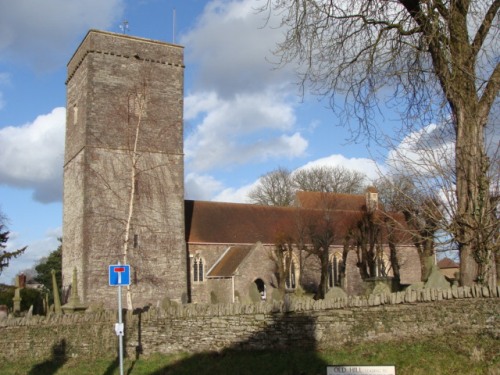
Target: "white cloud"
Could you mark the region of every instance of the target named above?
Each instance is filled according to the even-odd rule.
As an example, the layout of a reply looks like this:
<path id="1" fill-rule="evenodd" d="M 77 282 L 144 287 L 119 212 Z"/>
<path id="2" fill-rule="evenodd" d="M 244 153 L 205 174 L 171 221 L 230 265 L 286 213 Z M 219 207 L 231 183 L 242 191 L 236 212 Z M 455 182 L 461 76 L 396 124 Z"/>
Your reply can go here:
<path id="1" fill-rule="evenodd" d="M 248 197 L 249 192 L 258 184 L 258 180 L 254 182 L 254 183 L 237 188 L 228 188 L 224 189 L 212 199 L 215 201 L 222 202 L 247 203 L 251 203 Z"/>
<path id="2" fill-rule="evenodd" d="M 290 158 L 302 156 L 307 148 L 308 142 L 298 133 L 293 131 L 295 124 L 295 117 L 292 106 L 282 99 L 269 92 L 241 95 L 237 95 L 232 99 L 221 99 L 214 92 L 189 95 L 185 100 L 187 119 L 199 119 L 199 123 L 191 134 L 187 138 L 185 144 L 186 161 L 189 169 L 193 171 L 206 171 L 211 169 L 262 161 L 272 158 Z"/>
<path id="3" fill-rule="evenodd" d="M 264 86 L 272 87 L 276 90 L 281 90 L 291 81 L 295 79 L 292 70 L 292 65 L 277 69 L 267 60 L 272 59 L 271 52 L 276 46 L 276 42 L 281 39 L 283 29 L 273 26 L 277 20 L 272 19 L 266 24 L 265 15 L 257 13 L 256 8 L 260 5 L 253 0 L 243 1 L 213 1 L 209 3 L 193 29 L 181 38 L 181 43 L 186 46 L 186 59 L 188 63 L 199 64 L 196 79 L 197 89 L 205 91 L 215 90 L 223 98 L 231 97 L 238 93 L 247 92 L 260 92 Z"/>
<path id="4" fill-rule="evenodd" d="M 0 183 L 9 186 L 34 189 L 34 199 L 41 202 L 51 202 L 61 200 L 62 196 L 62 182 L 65 124 L 65 108 L 55 108 L 51 113 L 39 116 L 31 123 L 18 127 L 11 126 L 0 129 L 0 139 L 2 139 L 2 146 L 0 150 Z"/>
<path id="5" fill-rule="evenodd" d="M 189 173 L 185 178 L 185 191 L 186 199 L 208 201 L 227 202 L 248 203 L 247 195 L 250 190 L 258 181 L 238 188 L 226 187 L 222 182 L 217 180 L 212 175 L 202 175 L 194 173 Z"/>
<path id="6" fill-rule="evenodd" d="M 190 95 L 186 99 L 186 119 L 193 119 L 197 116 L 204 115 L 203 122 L 199 125 L 198 133 L 210 133 L 216 128 L 226 128 L 229 133 L 236 134 L 242 134 L 251 133 L 261 129 L 266 129 L 284 131 L 292 129 L 295 123 L 295 118 L 292 105 L 286 102 L 284 98 L 275 95 L 275 93 L 263 91 L 264 92 L 251 94 L 239 94 L 230 100 L 221 98 L 216 93 L 212 92 L 208 93 L 202 92 Z"/>
<path id="7" fill-rule="evenodd" d="M 1 59 L 8 59 L 29 64 L 43 70 L 62 65 L 68 58 L 75 40 L 83 33 L 90 28 L 106 29 L 114 22 L 122 18 L 124 0 L 81 0 L 77 1 L 57 0 L 34 1 L 30 0 L 0 1 L 0 45 Z"/>
<path id="8" fill-rule="evenodd" d="M 396 148 L 388 153 L 386 164 L 397 173 L 405 172 L 423 177 L 441 176 L 448 175 L 451 171 L 453 167 L 454 161 L 455 144 L 452 132 L 450 132 L 449 125 L 442 125 L 430 124 L 425 127 L 406 136 Z"/>
<path id="9" fill-rule="evenodd" d="M 385 167 L 377 164 L 374 160 L 363 158 L 347 158 L 340 154 L 335 154 L 312 161 L 297 169 L 305 169 L 315 167 L 344 167 L 348 169 L 364 173 L 370 180 L 374 180 L 380 177 L 380 175 L 384 173 Z"/>
<path id="10" fill-rule="evenodd" d="M 185 176 L 185 194 L 187 199 L 196 200 L 212 200 L 213 196 L 223 188 L 223 184 L 210 175 L 201 175 L 194 173 L 190 173 Z"/>
<path id="11" fill-rule="evenodd" d="M 194 173 L 189 173 L 185 178 L 185 189 L 186 199 L 208 201 L 225 202 L 248 203 L 248 193 L 258 182 L 258 180 L 251 184 L 240 187 L 227 187 L 220 181 L 210 175 L 202 175 Z"/>
<path id="12" fill-rule="evenodd" d="M 202 92 L 186 96 L 184 100 L 184 120 L 188 120 L 187 121 L 196 119 L 199 115 L 205 113 L 218 107 L 219 105 L 219 100 L 215 91 L 209 92 Z"/>
<path id="13" fill-rule="evenodd" d="M 253 0 L 238 1 L 212 1 L 208 3 L 193 29 L 181 38 L 181 43 L 186 46 L 186 59 L 191 68 L 196 82 L 192 92 L 185 98 L 186 140 L 185 145 L 186 167 L 189 172 L 204 173 L 217 169 L 225 169 L 272 160 L 278 161 L 304 156 L 309 142 L 297 131 L 295 99 L 292 95 L 297 89 L 291 84 L 295 77 L 291 65 L 278 69 L 267 60 L 280 37 L 283 30 L 271 27 L 276 19 L 271 19 L 265 28 L 265 15 L 256 11 L 257 3 Z"/>

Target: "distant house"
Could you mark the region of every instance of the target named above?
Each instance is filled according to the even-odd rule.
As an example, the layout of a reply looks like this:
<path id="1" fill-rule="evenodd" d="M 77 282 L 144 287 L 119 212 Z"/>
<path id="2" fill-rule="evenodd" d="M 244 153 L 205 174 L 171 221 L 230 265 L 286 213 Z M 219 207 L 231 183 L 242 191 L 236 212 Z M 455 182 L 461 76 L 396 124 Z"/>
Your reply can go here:
<path id="1" fill-rule="evenodd" d="M 441 271 L 444 276 L 450 281 L 458 280 L 457 279 L 457 275 L 459 271 L 459 266 L 460 265 L 451 259 L 446 257 L 438 261 L 437 265 Z"/>

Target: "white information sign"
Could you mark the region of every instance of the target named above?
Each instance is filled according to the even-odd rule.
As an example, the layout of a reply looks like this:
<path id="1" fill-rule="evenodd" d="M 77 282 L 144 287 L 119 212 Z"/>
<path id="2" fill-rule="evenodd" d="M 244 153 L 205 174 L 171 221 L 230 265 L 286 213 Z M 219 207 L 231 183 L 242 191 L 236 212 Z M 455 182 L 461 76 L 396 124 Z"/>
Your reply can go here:
<path id="1" fill-rule="evenodd" d="M 327 366 L 327 375 L 396 375 L 395 366 Z"/>

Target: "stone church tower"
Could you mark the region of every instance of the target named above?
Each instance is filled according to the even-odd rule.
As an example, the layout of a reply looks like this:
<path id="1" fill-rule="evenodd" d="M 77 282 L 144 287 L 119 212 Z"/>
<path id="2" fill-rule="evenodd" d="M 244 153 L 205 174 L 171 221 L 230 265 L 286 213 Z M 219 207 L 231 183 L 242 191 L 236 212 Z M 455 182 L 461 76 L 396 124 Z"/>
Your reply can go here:
<path id="1" fill-rule="evenodd" d="M 108 266 L 119 262 L 131 265 L 131 295 L 134 308 L 150 304 L 155 305 L 167 298 L 181 302 L 187 299 L 187 279 L 184 213 L 183 125 L 183 48 L 176 45 L 119 34 L 90 30 L 68 64 L 66 137 L 64 171 L 63 262 L 63 288 L 67 291 L 71 285 L 73 268 L 77 269 L 79 295 L 85 304 L 112 307 L 117 306 L 116 287 L 108 286 Z"/>

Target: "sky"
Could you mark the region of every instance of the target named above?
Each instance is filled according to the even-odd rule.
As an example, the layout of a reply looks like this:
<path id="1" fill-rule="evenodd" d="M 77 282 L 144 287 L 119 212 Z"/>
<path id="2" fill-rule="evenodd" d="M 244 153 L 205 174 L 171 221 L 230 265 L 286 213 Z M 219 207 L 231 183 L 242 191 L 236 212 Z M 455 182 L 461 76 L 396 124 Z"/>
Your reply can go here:
<path id="1" fill-rule="evenodd" d="M 29 246 L 24 255 L 12 261 L 0 276 L 0 282 L 9 283 L 18 272 L 29 268 L 58 247 L 57 238 L 62 235 L 62 181 L 66 101 L 65 94 L 66 64 L 90 28 L 154 39 L 183 45 L 185 49 L 184 125 L 185 129 L 185 183 L 187 199 L 210 200 L 232 202 L 247 202 L 247 193 L 263 174 L 282 166 L 294 170 L 305 166 L 322 165 L 340 166 L 366 173 L 370 178 L 376 178 L 378 171 L 384 169 L 384 158 L 387 152 L 366 141 L 348 142 L 350 135 L 322 98 L 301 94 L 292 64 L 278 69 L 273 51 L 283 32 L 272 18 L 267 25 L 264 15 L 256 11 L 262 0 L 42 0 L 0 1 L 0 209 L 8 219 L 9 238 L 8 250 Z M 396 115 L 387 112 L 381 120 L 388 129 L 398 126 Z"/>

